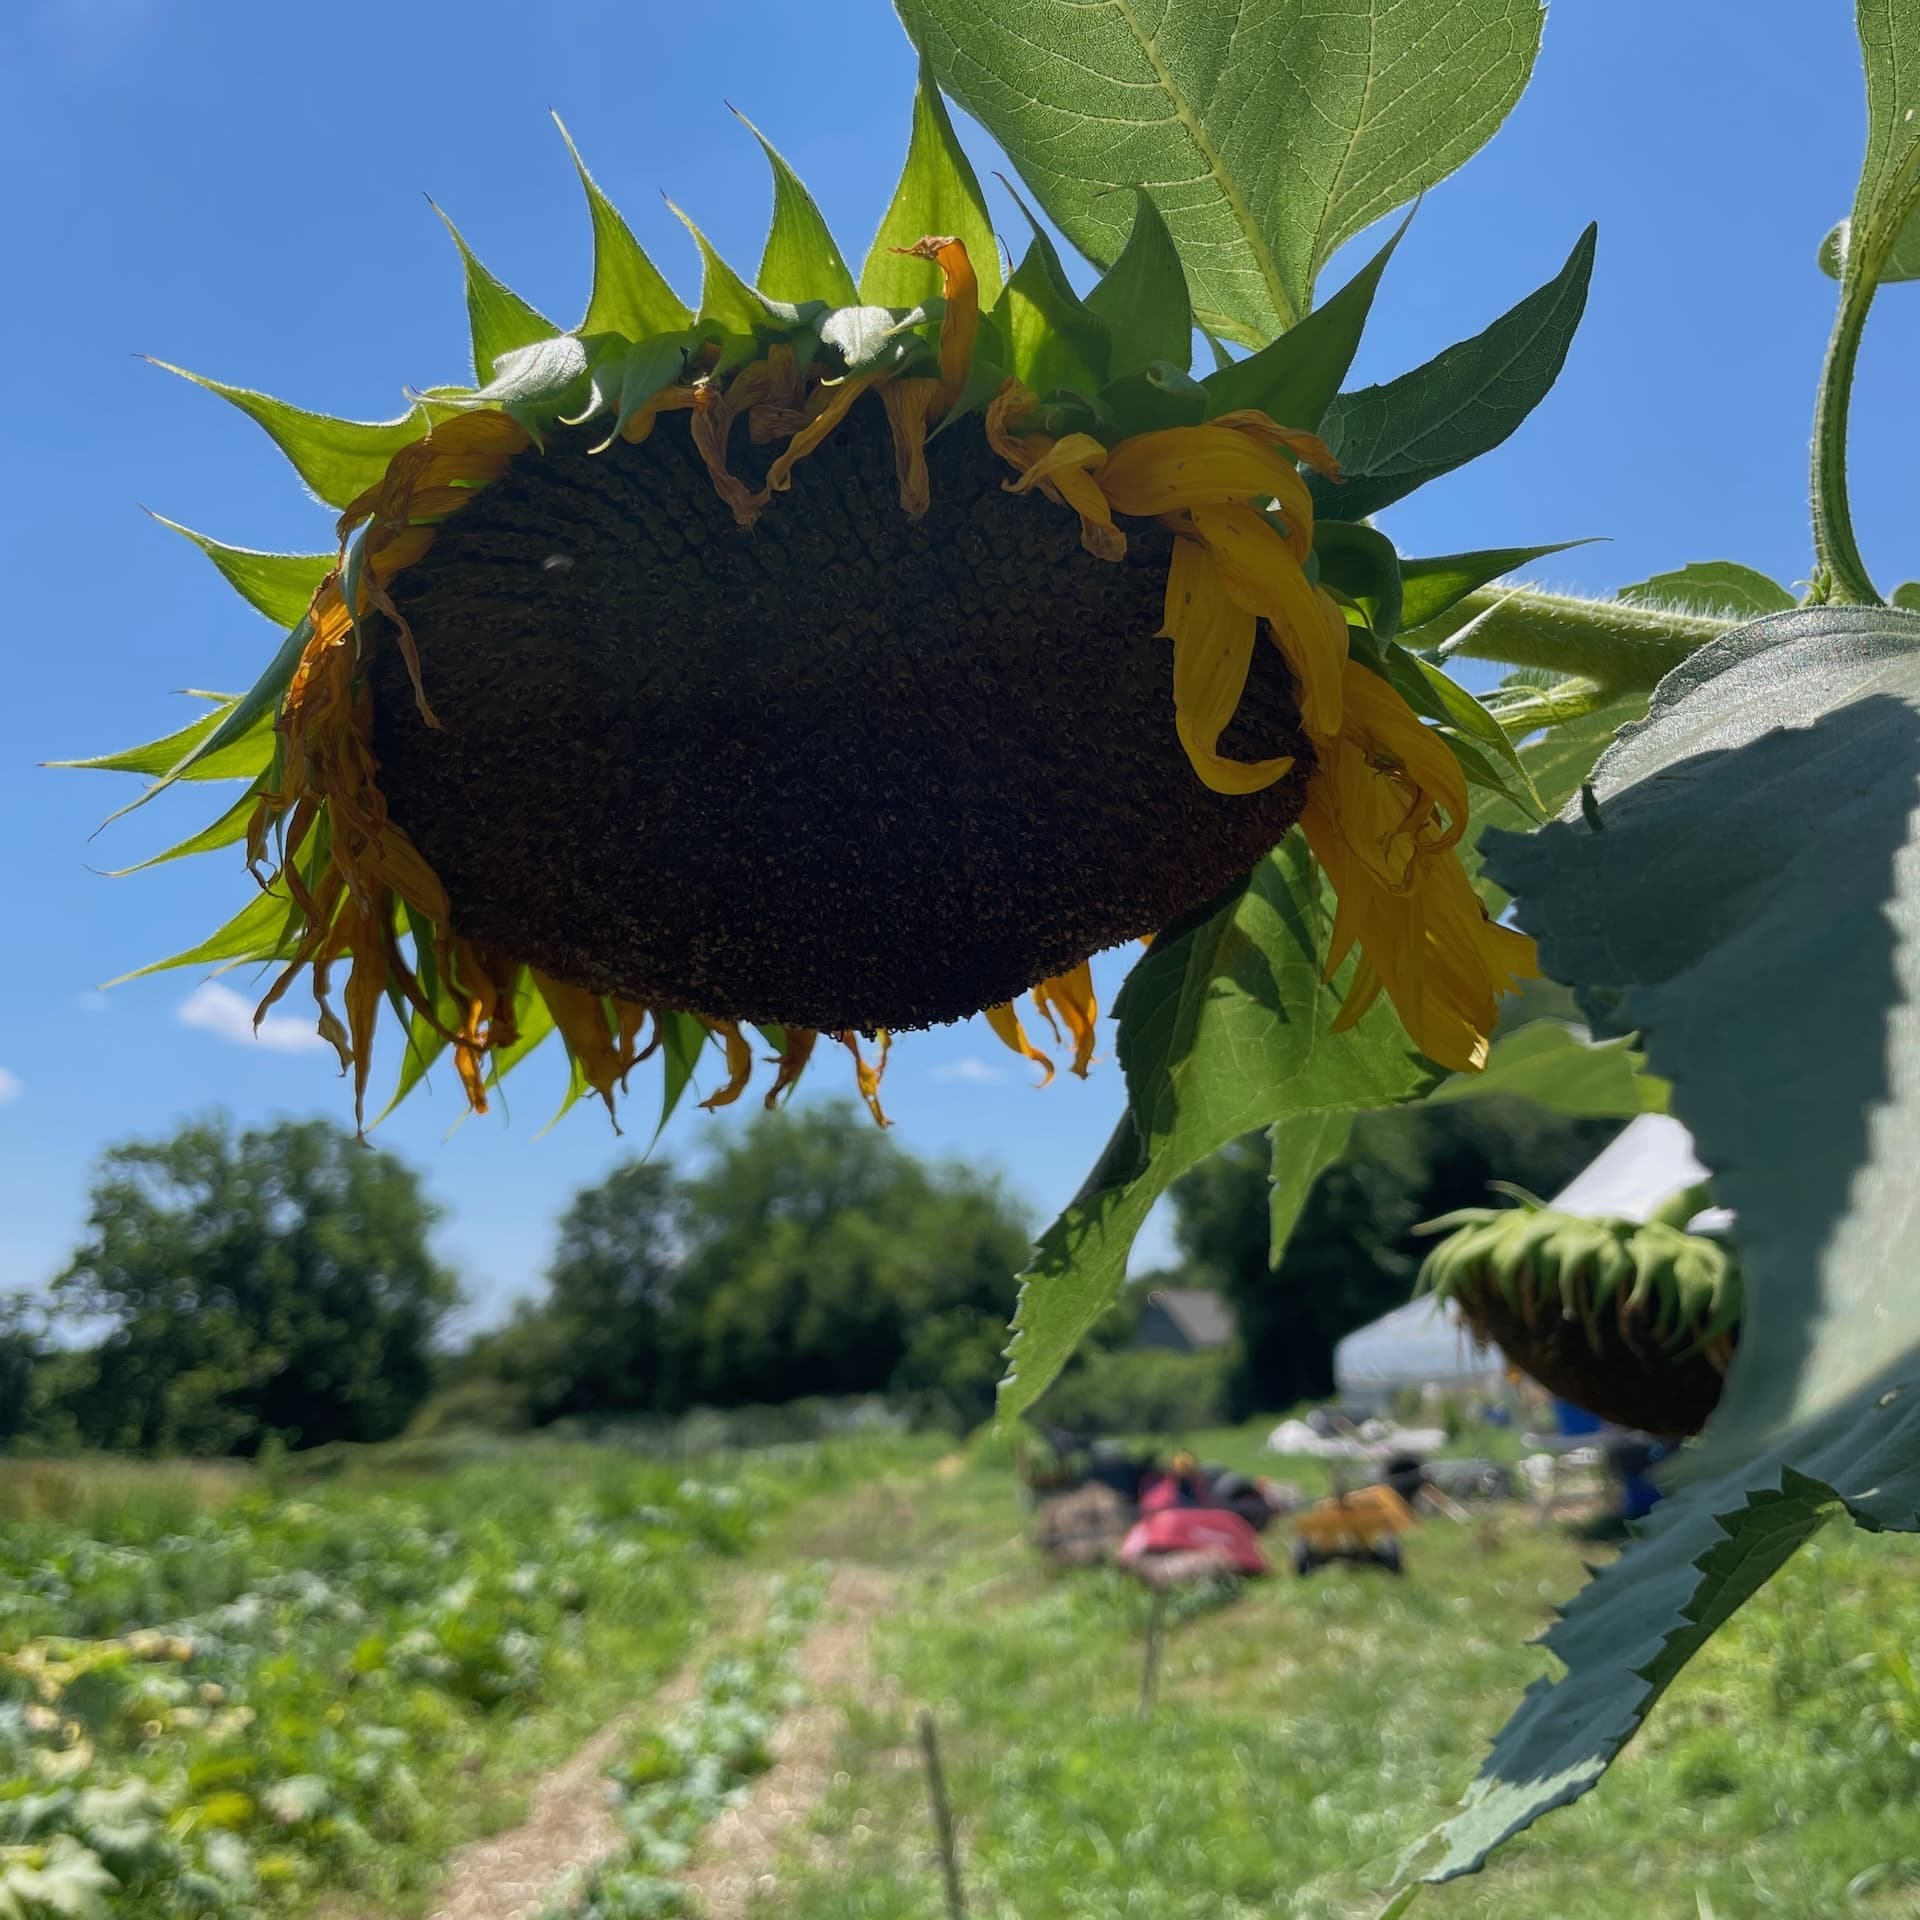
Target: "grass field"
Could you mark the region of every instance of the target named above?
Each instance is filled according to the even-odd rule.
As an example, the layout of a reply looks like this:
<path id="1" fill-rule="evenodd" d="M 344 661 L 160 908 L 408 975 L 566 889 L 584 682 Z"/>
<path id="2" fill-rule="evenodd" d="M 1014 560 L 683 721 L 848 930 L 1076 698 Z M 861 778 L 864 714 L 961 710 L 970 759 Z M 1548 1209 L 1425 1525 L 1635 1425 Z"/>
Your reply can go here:
<path id="1" fill-rule="evenodd" d="M 1580 1579 L 1582 1547 L 1513 1506 L 1425 1524 L 1408 1540 L 1406 1578 L 1344 1568 L 1178 1601 L 1169 1612 L 1155 1711 L 1137 1713 L 1148 1595 L 1112 1571 L 1054 1572 L 1031 1552 L 1005 1458 L 894 1440 L 666 1468 L 616 1455 L 543 1448 L 438 1473 L 356 1466 L 335 1482 L 272 1488 L 236 1475 L 0 1473 L 0 1680 L 0 1862 L 49 1874 L 84 1847 L 124 1884 L 70 1911 L 218 1920 L 257 1914 L 417 1915 L 455 1843 L 514 1817 L 530 1780 L 622 1704 L 644 1708 L 622 1763 L 655 1834 L 592 1892 L 594 1920 L 686 1911 L 669 1887 L 696 1799 L 705 1819 L 724 1794 L 668 1789 L 646 1695 L 693 1647 L 706 1678 L 677 1739 L 718 1706 L 755 1727 L 793 1702 L 784 1664 L 767 1666 L 767 1607 L 744 1609 L 734 1645 L 716 1591 L 823 1592 L 836 1567 L 870 1570 L 889 1593 L 820 1795 L 782 1841 L 758 1920 L 937 1920 L 944 1910 L 912 1741 L 920 1705 L 938 1714 L 972 1920 L 1373 1916 L 1398 1854 L 1463 1789 L 1493 1728 L 1546 1660 L 1525 1645 Z M 1424 1894 L 1414 1914 L 1655 1920 L 1920 1914 L 1920 1544 L 1827 1532 L 1697 1662 L 1608 1781 L 1475 1879 Z M 1194 1438 L 1210 1458 L 1258 1460 L 1252 1430 Z M 1315 1463 L 1265 1463 L 1311 1486 Z"/>

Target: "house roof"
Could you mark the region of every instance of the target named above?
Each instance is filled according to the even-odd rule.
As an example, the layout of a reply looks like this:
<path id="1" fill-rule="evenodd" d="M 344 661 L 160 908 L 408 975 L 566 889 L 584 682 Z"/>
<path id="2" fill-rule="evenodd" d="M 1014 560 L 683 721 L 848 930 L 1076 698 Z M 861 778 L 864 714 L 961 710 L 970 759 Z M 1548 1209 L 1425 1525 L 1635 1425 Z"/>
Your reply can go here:
<path id="1" fill-rule="evenodd" d="M 1212 1289 L 1165 1288 L 1155 1290 L 1148 1295 L 1148 1303 L 1161 1309 L 1191 1345 L 1198 1347 L 1220 1346 L 1229 1343 L 1237 1333 L 1237 1321 L 1232 1307 L 1222 1294 Z"/>

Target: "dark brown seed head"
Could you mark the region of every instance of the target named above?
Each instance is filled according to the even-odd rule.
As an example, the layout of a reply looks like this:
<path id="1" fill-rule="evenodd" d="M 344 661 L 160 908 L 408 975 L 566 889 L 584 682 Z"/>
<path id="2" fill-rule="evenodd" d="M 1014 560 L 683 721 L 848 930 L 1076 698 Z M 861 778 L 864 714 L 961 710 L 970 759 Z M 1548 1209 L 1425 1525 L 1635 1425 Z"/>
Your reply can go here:
<path id="1" fill-rule="evenodd" d="M 1176 738 L 1162 605 L 1170 536 L 1137 522 L 1122 565 L 1084 554 L 1074 514 L 1040 497 L 1014 497 L 973 420 L 930 444 L 933 508 L 918 524 L 902 516 L 883 409 L 864 399 L 746 533 L 717 497 L 679 416 L 664 416 L 646 442 L 589 455 L 586 436 L 561 434 L 475 498 L 392 587 L 416 640 L 439 731 L 420 722 L 398 649 L 374 632 L 370 650 L 381 783 L 397 820 L 446 883 L 456 930 L 569 982 L 635 1001 L 831 1030 L 918 1027 L 965 1017 L 1122 940 L 1157 931 L 1243 874 L 1298 817 L 1312 764 L 1282 660 L 1263 640 L 1224 751 L 1246 759 L 1294 753 L 1294 771 L 1255 796 L 1218 796 L 1200 784 Z M 735 467 L 755 459 L 735 427 Z"/>

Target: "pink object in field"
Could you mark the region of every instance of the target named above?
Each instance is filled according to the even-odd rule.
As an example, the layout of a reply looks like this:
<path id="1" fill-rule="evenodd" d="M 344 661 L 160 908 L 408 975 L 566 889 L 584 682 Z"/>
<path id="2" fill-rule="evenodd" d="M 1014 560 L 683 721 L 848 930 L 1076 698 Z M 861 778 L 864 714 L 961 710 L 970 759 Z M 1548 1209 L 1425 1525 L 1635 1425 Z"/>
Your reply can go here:
<path id="1" fill-rule="evenodd" d="M 1126 1535 L 1118 1555 L 1121 1565 L 1131 1567 L 1148 1556 L 1171 1553 L 1195 1553 L 1210 1556 L 1224 1570 L 1247 1575 L 1263 1575 L 1272 1569 L 1259 1548 L 1252 1526 L 1237 1514 L 1223 1509 L 1169 1508 L 1145 1514 Z"/>

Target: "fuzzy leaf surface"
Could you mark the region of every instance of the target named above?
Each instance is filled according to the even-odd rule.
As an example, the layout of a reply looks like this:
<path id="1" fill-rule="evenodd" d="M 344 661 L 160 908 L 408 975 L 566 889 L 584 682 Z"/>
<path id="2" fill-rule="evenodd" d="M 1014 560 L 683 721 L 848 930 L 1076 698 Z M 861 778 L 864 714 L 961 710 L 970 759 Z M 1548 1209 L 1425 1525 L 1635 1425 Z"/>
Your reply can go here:
<path id="1" fill-rule="evenodd" d="M 1110 265 L 1123 249 L 1131 207 L 1116 189 L 1151 184 L 1186 266 L 1196 317 L 1209 331 L 1258 348 L 1309 312 L 1317 272 L 1340 242 L 1450 173 L 1488 140 L 1520 97 L 1538 49 L 1543 15 L 1537 0 L 1325 0 L 1312 8 L 1220 0 L 896 0 L 903 19 L 943 85 L 999 142 L 1062 231 L 1098 266 Z"/>
<path id="2" fill-rule="evenodd" d="M 1628 604 L 1674 606 L 1689 612 L 1721 615 L 1736 620 L 1750 620 L 1793 609 L 1796 599 L 1787 589 L 1761 572 L 1734 561 L 1695 562 L 1618 588 L 1617 597 Z"/>
<path id="3" fill-rule="evenodd" d="M 1327 410 L 1321 431 L 1343 466 L 1343 482 L 1311 476 L 1316 512 L 1338 519 L 1363 519 L 1448 471 L 1480 456 L 1506 440 L 1550 390 L 1561 368 L 1585 307 L 1598 229 L 1588 226 L 1559 273 L 1483 331 L 1393 381 L 1338 396 Z"/>
<path id="4" fill-rule="evenodd" d="M 1464 1810 L 1438 1830 L 1433 1879 L 1473 1871 L 1499 1843 L 1591 1787 L 1696 1649 L 1835 1510 L 1874 1530 L 1920 1527 L 1920 1214 L 1912 1185 L 1920 1138 L 1920 618 L 1884 609 L 1820 609 L 1775 615 L 1713 642 L 1662 683 L 1646 723 L 1626 732 L 1595 769 L 1599 828 L 1572 816 L 1527 837 L 1494 836 L 1486 854 L 1541 943 L 1545 971 L 1574 985 L 1596 1034 L 1639 1033 L 1724 1201 L 1738 1216 L 1748 1306 L 1726 1393 L 1680 1483 L 1619 1560 L 1599 1573 L 1545 1638 L 1566 1675 L 1536 1684 L 1495 1743 Z"/>
<path id="5" fill-rule="evenodd" d="M 1137 189 L 1134 225 L 1128 241 L 1111 268 L 1086 297 L 1086 306 L 1107 324 L 1112 343 L 1110 371 L 1116 378 L 1163 362 L 1187 371 L 1191 364 L 1193 317 L 1180 257 L 1154 200 L 1144 189 Z"/>

